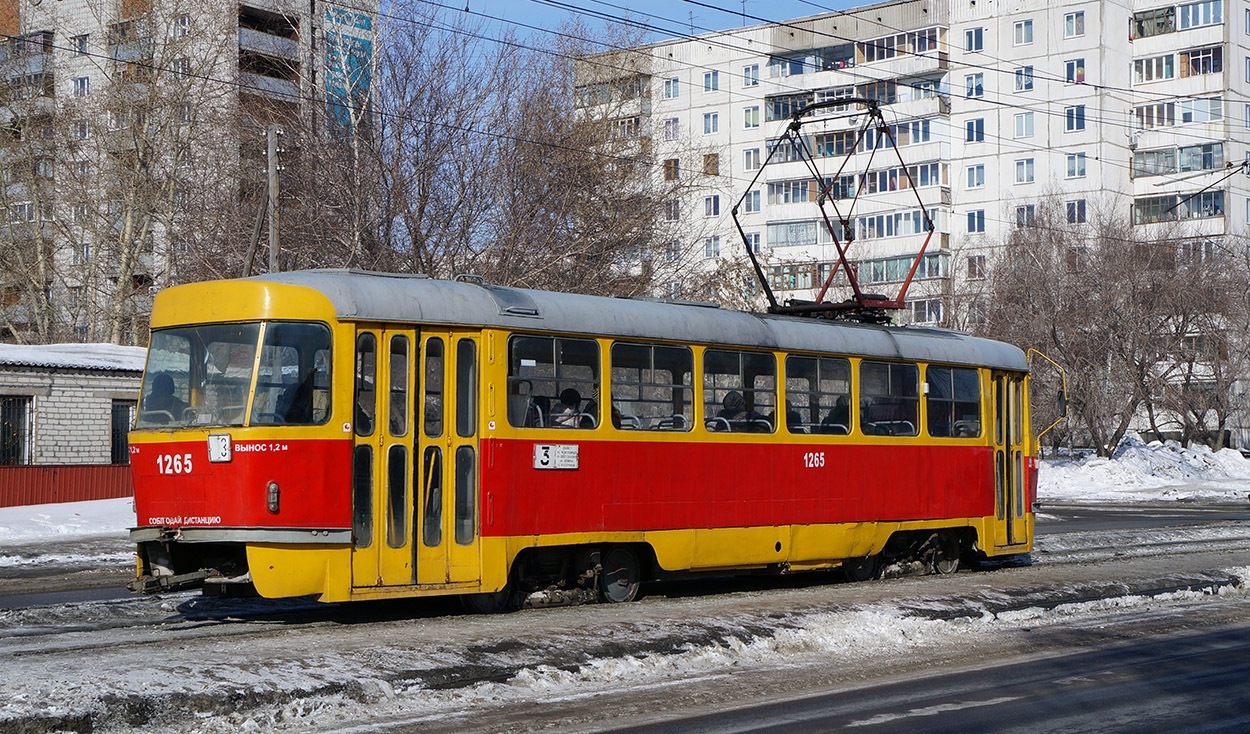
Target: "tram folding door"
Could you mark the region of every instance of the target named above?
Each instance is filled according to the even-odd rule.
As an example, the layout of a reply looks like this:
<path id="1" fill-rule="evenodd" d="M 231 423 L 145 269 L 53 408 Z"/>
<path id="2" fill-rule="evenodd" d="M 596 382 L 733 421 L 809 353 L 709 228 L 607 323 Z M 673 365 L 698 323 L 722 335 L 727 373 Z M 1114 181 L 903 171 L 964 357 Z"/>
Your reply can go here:
<path id="1" fill-rule="evenodd" d="M 480 581 L 479 519 L 478 496 L 479 338 L 476 332 L 422 330 L 422 423 L 417 441 L 418 451 L 417 515 L 415 522 L 417 572 L 417 584 L 466 583 Z"/>
<path id="2" fill-rule="evenodd" d="M 352 429 L 355 437 L 352 467 L 353 544 L 352 565 L 352 585 L 357 588 L 413 584 L 414 576 L 412 543 L 412 438 L 415 429 L 413 376 L 416 359 L 416 333 L 411 329 L 394 329 L 378 326 L 358 328 L 355 341 L 354 412 Z"/>
<path id="3" fill-rule="evenodd" d="M 994 420 L 994 461 L 996 518 L 994 544 L 1000 548 L 1021 544 L 1027 540 L 1025 493 L 1023 472 L 1025 432 L 1023 402 L 1023 375 L 995 372 L 992 376 L 992 385 Z"/>

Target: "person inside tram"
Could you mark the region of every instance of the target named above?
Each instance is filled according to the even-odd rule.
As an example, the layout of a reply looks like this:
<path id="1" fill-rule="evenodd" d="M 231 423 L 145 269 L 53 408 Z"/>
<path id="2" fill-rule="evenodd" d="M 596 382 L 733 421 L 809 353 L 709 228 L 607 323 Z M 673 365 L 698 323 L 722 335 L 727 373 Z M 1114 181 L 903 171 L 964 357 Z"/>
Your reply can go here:
<path id="1" fill-rule="evenodd" d="M 575 388 L 567 388 L 561 392 L 559 402 L 551 410 L 551 423 L 553 427 L 575 428 L 579 427 L 581 398 L 580 394 Z"/>
<path id="2" fill-rule="evenodd" d="M 722 408 L 717 415 L 717 419 L 724 419 L 730 426 L 729 430 L 752 430 L 752 421 L 766 421 L 767 419 L 759 413 L 753 410 L 749 410 L 742 393 L 736 390 L 730 390 L 722 400 Z"/>
<path id="3" fill-rule="evenodd" d="M 164 423 L 174 420 L 179 420 L 187 407 L 187 403 L 183 401 L 174 394 L 174 383 L 172 377 L 167 373 L 162 372 L 156 375 L 153 381 L 152 387 L 145 399 L 143 410 L 147 413 L 167 413 L 169 417 L 163 415 L 151 416 L 155 422 Z"/>
<path id="4" fill-rule="evenodd" d="M 834 407 L 822 422 L 822 432 L 827 434 L 844 435 L 848 433 L 850 420 L 849 411 L 849 403 L 846 396 L 840 396 L 836 399 Z"/>

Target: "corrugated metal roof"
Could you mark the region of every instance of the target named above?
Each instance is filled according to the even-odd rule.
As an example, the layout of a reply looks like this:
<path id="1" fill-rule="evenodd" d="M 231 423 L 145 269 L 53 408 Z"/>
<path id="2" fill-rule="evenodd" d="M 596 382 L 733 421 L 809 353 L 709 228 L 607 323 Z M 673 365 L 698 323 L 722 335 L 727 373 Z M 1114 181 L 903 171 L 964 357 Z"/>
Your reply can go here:
<path id="1" fill-rule="evenodd" d="M 1021 371 L 1028 369 L 1024 353 L 1016 346 L 942 329 L 870 326 L 798 317 L 758 314 L 712 307 L 646 300 L 624 299 L 508 288 L 499 286 L 351 270 L 307 270 L 256 277 L 260 280 L 310 287 L 328 297 L 340 318 L 351 320 L 474 325 L 710 344 L 751 346 L 792 351 L 824 352 L 984 366 Z"/>
<path id="2" fill-rule="evenodd" d="M 146 348 L 93 343 L 89 344 L 71 343 L 69 344 L 29 345 L 0 344 L 0 365 L 87 370 L 106 370 L 142 372 L 147 352 Z"/>

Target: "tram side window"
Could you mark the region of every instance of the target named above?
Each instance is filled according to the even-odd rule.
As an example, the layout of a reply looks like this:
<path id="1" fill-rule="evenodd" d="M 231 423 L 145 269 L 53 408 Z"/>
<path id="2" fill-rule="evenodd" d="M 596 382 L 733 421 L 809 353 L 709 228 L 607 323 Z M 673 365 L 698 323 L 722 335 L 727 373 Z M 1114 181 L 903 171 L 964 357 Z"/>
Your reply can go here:
<path id="1" fill-rule="evenodd" d="M 273 322 L 267 325 L 260 359 L 251 419 L 251 425 L 323 425 L 330 417 L 330 331 L 322 324 Z"/>
<path id="2" fill-rule="evenodd" d="M 622 343 L 618 342 L 611 347 L 611 419 L 616 428 L 624 430 L 690 431 L 693 423 L 693 352 L 687 347 Z"/>
<path id="3" fill-rule="evenodd" d="M 376 389 L 376 339 L 372 333 L 362 333 L 357 340 L 356 363 L 356 378 L 355 393 L 356 397 L 354 421 L 357 435 L 362 436 L 372 435 L 374 428 L 374 419 L 376 411 L 375 393 Z"/>
<path id="4" fill-rule="evenodd" d="M 911 364 L 865 361 L 860 365 L 860 409 L 861 431 L 867 435 L 884 435 L 913 436 L 918 435 L 919 413 L 918 385 L 919 378 L 917 365 Z"/>
<path id="5" fill-rule="evenodd" d="M 838 358 L 819 358 L 791 355 L 786 360 L 787 429 L 792 433 L 811 433 L 845 435 L 850 431 L 852 415 L 851 396 L 851 368 L 849 360 Z"/>
<path id="6" fill-rule="evenodd" d="M 704 419 L 706 428 L 710 431 L 772 433 L 776 424 L 776 361 L 772 354 L 752 352 L 707 349 L 704 353 L 703 365 L 704 399 Z"/>
<path id="7" fill-rule="evenodd" d="M 981 435 L 981 395 L 979 374 L 973 369 L 929 366 L 926 370 L 928 393 L 926 401 L 929 435 L 936 437 L 977 437 Z"/>
<path id="8" fill-rule="evenodd" d="M 598 344 L 592 340 L 517 335 L 512 337 L 509 343 L 508 416 L 510 424 L 515 427 L 585 429 L 595 428 L 598 423 L 598 398 L 600 389 Z"/>

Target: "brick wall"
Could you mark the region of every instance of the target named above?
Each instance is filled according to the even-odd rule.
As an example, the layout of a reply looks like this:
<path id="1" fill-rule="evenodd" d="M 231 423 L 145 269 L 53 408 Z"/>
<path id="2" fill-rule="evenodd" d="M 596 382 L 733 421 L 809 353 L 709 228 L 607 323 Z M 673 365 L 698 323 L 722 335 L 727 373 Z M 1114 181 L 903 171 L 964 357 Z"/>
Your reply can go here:
<path id="1" fill-rule="evenodd" d="M 88 370 L 81 371 L 39 368 L 17 368 L 6 366 L 0 368 L 0 395 L 27 396 L 32 398 L 30 406 L 31 456 L 33 464 L 109 464 L 111 449 L 111 413 L 113 400 L 138 400 L 141 374 L 134 372 Z"/>

